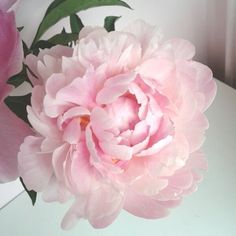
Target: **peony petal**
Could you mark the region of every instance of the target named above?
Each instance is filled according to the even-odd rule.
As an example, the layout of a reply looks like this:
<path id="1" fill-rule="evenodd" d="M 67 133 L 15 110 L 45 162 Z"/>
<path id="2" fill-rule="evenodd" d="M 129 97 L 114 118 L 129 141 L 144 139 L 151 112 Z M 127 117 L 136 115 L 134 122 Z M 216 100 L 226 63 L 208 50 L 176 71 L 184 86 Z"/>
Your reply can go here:
<path id="1" fill-rule="evenodd" d="M 209 67 L 197 62 L 194 62 L 191 64 L 196 71 L 197 72 L 196 77 L 197 82 L 199 91 L 200 92 L 204 95 L 205 99 L 205 103 L 202 109 L 202 111 L 204 111 L 210 106 L 214 99 L 215 98 L 217 89 L 215 81 L 213 80 L 213 76 L 212 72 Z"/>
<path id="2" fill-rule="evenodd" d="M 102 27 L 94 26 L 95 27 L 89 26 L 87 26 L 82 28 L 79 34 L 79 39 L 85 38 L 87 37 L 95 39 L 100 36 L 104 36 L 107 35 L 107 31 Z"/>
<path id="3" fill-rule="evenodd" d="M 17 168 L 17 154 L 19 151 L 21 143 L 23 142 L 25 137 L 33 133 L 31 129 L 20 119 L 13 114 L 4 103 L 0 103 L 0 141 L 1 139 L 0 146 L 0 182 L 6 182 L 11 181 L 15 179 L 19 176 Z"/>
<path id="4" fill-rule="evenodd" d="M 134 129 L 130 138 L 131 145 L 135 145 L 141 142 L 146 138 L 148 134 L 149 128 L 146 122 L 147 121 L 141 121 L 136 124 Z"/>
<path id="5" fill-rule="evenodd" d="M 67 110 L 65 113 L 58 118 L 58 122 L 57 122 L 59 127 L 61 128 L 59 129 L 64 129 L 62 128 L 64 124 L 68 122 L 70 120 L 74 118 L 78 118 L 82 116 L 88 116 L 90 115 L 90 111 L 87 109 L 83 107 L 79 107 L 75 106 L 77 107 L 72 107 L 72 108 Z"/>
<path id="6" fill-rule="evenodd" d="M 59 74 L 55 73 L 51 75 L 47 80 L 45 85 L 46 89 L 46 93 L 50 95 L 50 96 L 55 98 L 58 91 L 67 85 L 66 83 L 67 83 L 65 76 L 63 74 Z"/>
<path id="7" fill-rule="evenodd" d="M 109 117 L 112 117 L 112 124 L 114 124 L 114 127 L 112 128 L 112 132 L 116 135 L 129 129 L 132 129 L 139 120 L 138 115 L 138 111 L 139 107 L 136 101 L 132 96 L 130 97 L 129 97 L 124 96 L 120 97 L 114 102 L 108 106 L 107 105 L 106 110 L 109 115 Z"/>
<path id="8" fill-rule="evenodd" d="M 64 143 L 64 144 L 55 149 L 52 155 L 52 164 L 56 178 L 60 181 L 63 181 L 63 177 L 64 167 L 67 155 L 68 155 L 69 149 L 69 145 L 66 143 Z"/>
<path id="9" fill-rule="evenodd" d="M 138 112 L 138 116 L 140 120 L 141 118 L 141 120 L 145 118 L 146 114 L 148 100 L 146 95 L 139 86 L 135 83 L 131 83 L 129 86 L 129 92 L 134 95 L 136 99 L 138 104 L 140 104 L 139 110 Z"/>
<path id="10" fill-rule="evenodd" d="M 90 115 L 90 114 L 89 110 L 83 107 L 73 107 L 63 114 L 63 120 L 66 121 L 69 119 L 76 117 L 84 116 L 89 115 Z"/>
<path id="11" fill-rule="evenodd" d="M 168 185 L 168 180 L 164 179 L 154 178 L 149 175 L 144 173 L 142 177 L 138 178 L 137 180 L 132 183 L 132 191 L 136 192 L 138 194 L 149 197 L 155 196 L 163 189 Z"/>
<path id="12" fill-rule="evenodd" d="M 125 93 L 128 89 L 129 84 L 134 80 L 136 76 L 135 75 L 134 73 L 129 73 L 127 74 L 119 75 L 109 79 L 106 82 L 103 89 L 99 91 L 96 97 L 96 101 L 99 105 L 104 104 L 109 104 L 113 102 L 119 97 Z"/>
<path id="13" fill-rule="evenodd" d="M 96 171 L 95 171 L 93 166 L 90 163 L 90 154 L 86 146 L 85 142 L 79 142 L 77 145 L 76 149 L 71 156 L 72 160 L 71 165 L 71 178 L 73 182 L 73 184 L 77 187 L 73 190 L 76 191 L 76 194 L 80 194 L 85 195 L 83 194 L 88 194 L 92 191 L 97 188 L 97 184 L 94 180 L 96 175 Z"/>
<path id="14" fill-rule="evenodd" d="M 23 143 L 20 148 L 20 152 L 18 154 L 18 160 L 19 174 L 23 179 L 24 182 L 26 186 L 29 190 L 34 190 L 38 192 L 42 191 L 47 185 L 49 182 L 53 173 L 51 161 L 51 154 L 44 153 L 40 153 L 40 147 L 43 139 L 38 137 L 28 136 Z"/>
<path id="15" fill-rule="evenodd" d="M 62 221 L 61 225 L 62 229 L 67 230 L 69 230 L 74 227 L 78 220 L 78 219 L 87 217 L 86 216 L 85 212 L 86 210 L 87 200 L 87 196 L 79 195 L 76 199 L 75 201 L 67 212 Z"/>
<path id="16" fill-rule="evenodd" d="M 187 164 L 192 168 L 197 169 L 203 170 L 207 170 L 208 167 L 207 162 L 207 161 L 204 154 L 201 150 L 198 150 L 192 153 L 191 154 Z"/>
<path id="17" fill-rule="evenodd" d="M 180 60 L 191 60 L 195 54 L 195 48 L 193 44 L 186 40 L 182 39 L 181 39 L 175 38 L 177 39 L 172 39 L 165 42 L 163 46 L 165 45 L 169 45 L 173 51 L 175 59 Z"/>
<path id="18" fill-rule="evenodd" d="M 183 191 L 184 190 L 176 188 L 169 186 L 168 187 L 162 190 L 155 198 L 157 200 L 162 202 L 169 201 L 175 201 L 180 199 L 182 195 Z"/>
<path id="19" fill-rule="evenodd" d="M 173 208 L 179 206 L 179 205 L 182 201 L 182 198 L 175 200 L 163 201 L 159 201 L 159 203 L 163 206 L 167 208 Z"/>
<path id="20" fill-rule="evenodd" d="M 161 39 L 161 35 L 159 29 L 158 31 L 157 27 L 150 25 L 145 22 L 141 20 L 137 20 L 124 29 L 124 32 L 127 32 L 133 34 L 138 41 L 140 42 L 142 50 L 142 56 L 145 58 L 149 57 L 158 47 Z"/>
<path id="21" fill-rule="evenodd" d="M 42 112 L 43 106 L 42 101 L 45 95 L 45 92 L 43 86 L 37 85 L 32 88 L 31 103 L 32 111 L 33 109 L 34 113 L 39 114 Z"/>
<path id="22" fill-rule="evenodd" d="M 48 117 L 52 118 L 56 118 L 58 116 L 62 115 L 66 110 L 71 108 L 72 106 L 73 105 L 69 102 L 61 102 L 60 99 L 56 99 L 51 97 L 52 96 L 47 95 L 44 97 L 43 104 L 44 102 L 45 113 Z"/>
<path id="23" fill-rule="evenodd" d="M 112 223 L 118 215 L 123 206 L 124 202 L 124 197 L 122 191 L 114 188 L 110 186 L 103 185 L 89 196 L 89 202 L 87 210 L 88 218 L 89 221 L 92 226 L 96 228 L 102 228 L 106 227 Z M 102 201 L 100 200 L 103 199 Z"/>
<path id="24" fill-rule="evenodd" d="M 63 136 L 63 140 L 69 143 L 70 144 L 77 144 L 79 142 L 81 134 L 80 122 L 81 121 L 77 119 L 73 119 L 73 120 L 69 122 L 64 130 Z"/>
<path id="25" fill-rule="evenodd" d="M 93 103 L 93 86 L 91 86 L 91 82 L 89 79 L 85 78 L 75 78 L 72 83 L 64 87 L 59 91 L 58 92 L 56 98 L 57 100 L 67 102 L 72 103 L 83 106 L 87 107 L 89 104 Z"/>
<path id="26" fill-rule="evenodd" d="M 92 133 L 91 128 L 89 125 L 86 128 L 85 134 L 86 136 L 86 144 L 89 151 L 92 159 L 93 159 L 94 162 L 99 162 L 100 160 L 100 156 L 98 154 L 95 143 L 94 142 Z"/>
<path id="27" fill-rule="evenodd" d="M 112 144 L 108 142 L 99 142 L 99 145 L 103 152 L 106 154 L 110 155 L 112 158 L 113 159 L 126 160 L 130 160 L 132 157 L 132 152 L 133 154 L 132 148 L 125 145 L 120 145 Z"/>
<path id="28" fill-rule="evenodd" d="M 46 138 L 42 141 L 41 147 L 40 147 L 42 151 L 43 152 L 52 153 L 55 149 L 61 145 L 61 140 L 58 139 Z"/>
<path id="29" fill-rule="evenodd" d="M 150 128 L 150 135 L 153 135 L 157 133 L 162 121 L 163 115 L 163 113 L 159 105 L 155 99 L 150 95 L 149 97 L 149 101 L 147 115 L 146 114 L 145 120 L 147 124 Z"/>
<path id="30" fill-rule="evenodd" d="M 23 52 L 22 45 L 19 34 L 18 30 L 16 28 L 14 12 L 6 13 L 0 11 L 1 32 L 0 37 L 0 97 L 1 97 L 7 81 L 9 77 L 20 72 L 22 68 Z"/>
<path id="31" fill-rule="evenodd" d="M 161 58 L 156 58 L 147 60 L 144 63 L 143 62 L 137 70 L 137 74 L 138 72 L 141 76 L 150 78 L 154 79 L 159 83 L 164 83 L 166 79 L 170 76 L 174 69 L 175 68 L 173 63 L 172 61 Z"/>
<path id="32" fill-rule="evenodd" d="M 170 178 L 168 179 L 169 181 L 169 186 L 176 188 L 185 189 L 187 189 L 192 186 L 193 181 L 193 177 L 192 173 L 188 170 L 180 170 Z"/>
<path id="33" fill-rule="evenodd" d="M 96 137 L 101 141 L 108 141 L 112 142 L 114 138 L 114 136 L 113 132 L 108 131 L 110 130 L 114 131 L 114 127 L 115 127 L 114 121 L 110 118 L 107 112 L 103 109 L 99 107 L 96 107 L 92 110 L 91 115 L 91 127 Z"/>
<path id="34" fill-rule="evenodd" d="M 52 176 L 46 188 L 43 190 L 42 197 L 44 201 L 49 202 L 59 201 L 60 203 L 64 203 L 70 199 L 72 195 L 71 194 L 67 189 L 63 183 L 58 181 L 58 179 L 54 176 Z"/>
<path id="35" fill-rule="evenodd" d="M 37 132 L 41 134 L 42 136 L 47 137 L 57 138 L 61 136 L 59 130 L 57 129 L 53 120 L 51 120 L 43 114 L 41 114 L 41 117 L 36 114 L 35 113 L 30 106 L 27 106 L 28 118 L 32 126 L 35 130 Z"/>
<path id="36" fill-rule="evenodd" d="M 162 206 L 159 201 L 149 197 L 143 196 L 136 194 L 133 192 L 129 191 L 126 197 L 124 208 L 125 210 L 134 215 L 140 217 L 148 219 L 153 219 L 162 218 L 168 215 L 168 211 L 166 207 Z"/>
<path id="37" fill-rule="evenodd" d="M 72 48 L 60 45 L 57 45 L 57 46 L 47 49 L 40 50 L 40 51 L 37 57 L 31 54 L 30 54 L 26 57 L 25 62 L 33 73 L 38 78 L 35 78 L 31 73 L 27 73 L 33 85 L 37 85 L 46 82 L 47 78 L 51 76 L 53 73 L 53 71 L 48 68 L 47 69 L 46 78 L 41 77 L 40 72 L 44 74 L 43 68 L 45 68 L 44 62 L 45 54 L 54 58 L 53 60 L 56 65 L 57 71 L 54 72 L 59 73 L 58 68 L 61 64 L 61 60 L 62 56 L 67 57 L 65 56 L 70 57 L 72 54 Z M 38 71 L 38 64 L 40 68 L 41 66 L 42 68 L 43 69 L 39 68 L 41 70 L 39 71 Z"/>
<path id="38" fill-rule="evenodd" d="M 31 54 L 30 54 L 26 56 L 25 61 L 24 61 L 26 65 L 30 68 L 31 73 L 28 70 L 27 73 L 28 77 L 30 81 L 34 86 L 41 85 L 43 82 L 43 80 L 40 75 L 37 68 L 38 60 L 38 59 L 35 55 Z M 32 75 L 33 72 L 34 75 Z"/>
<path id="39" fill-rule="evenodd" d="M 112 223 L 118 215 L 123 206 L 124 199 L 122 194 L 116 190 L 109 186 L 102 186 L 88 196 L 86 195 L 79 195 L 74 203 L 66 214 L 62 222 L 62 228 L 66 230 L 70 229 L 77 223 L 78 219 L 83 218 L 88 218 L 89 222 L 93 225 L 94 228 L 102 228 L 106 227 Z M 100 200 L 103 199 L 103 201 Z"/>
<path id="40" fill-rule="evenodd" d="M 202 145 L 205 139 L 205 131 L 209 126 L 209 125 L 208 121 L 204 114 L 200 113 L 196 113 L 192 120 L 188 122 L 185 123 L 182 128 L 179 132 L 182 132 L 183 136 L 184 134 L 189 143 L 190 147 L 190 153 L 191 153 L 199 149 Z"/>
<path id="41" fill-rule="evenodd" d="M 151 147 L 146 149 L 146 150 L 141 151 L 141 152 L 135 155 L 138 157 L 142 157 L 154 155 L 156 154 L 170 143 L 173 139 L 173 137 L 169 135 L 168 136 L 164 138 L 156 143 Z"/>
<path id="42" fill-rule="evenodd" d="M 72 81 L 74 78 L 81 77 L 85 74 L 85 69 L 79 61 L 74 57 L 67 57 L 63 56 L 61 65 L 63 74 L 67 76 L 65 77 L 70 81 Z"/>

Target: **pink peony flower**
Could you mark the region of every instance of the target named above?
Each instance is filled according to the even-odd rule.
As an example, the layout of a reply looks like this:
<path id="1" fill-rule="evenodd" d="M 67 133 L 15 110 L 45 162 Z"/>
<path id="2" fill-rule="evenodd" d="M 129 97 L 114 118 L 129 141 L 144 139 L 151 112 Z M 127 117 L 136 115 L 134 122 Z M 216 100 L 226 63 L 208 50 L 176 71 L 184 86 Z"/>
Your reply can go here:
<path id="1" fill-rule="evenodd" d="M 28 188 L 42 193 L 43 199 L 48 202 L 57 201 L 62 203 L 74 198 L 74 202 L 61 223 L 64 229 L 69 229 L 81 218 L 85 218 L 96 228 L 106 227 L 115 220 L 122 208 L 136 216 L 152 219 L 166 216 L 169 209 L 179 204 L 183 196 L 195 190 L 197 184 L 202 178 L 199 170 L 206 168 L 206 162 L 200 148 L 204 140 L 204 133 L 208 126 L 207 120 L 203 113 L 209 107 L 216 93 L 216 85 L 212 78 L 212 72 L 208 67 L 192 60 L 195 50 L 192 44 L 180 38 L 162 42 L 156 28 L 138 20 L 124 31 L 107 33 L 103 28 L 84 27 L 80 35 L 79 40 L 74 48 L 57 46 L 49 50 L 42 50 L 38 57 L 31 55 L 27 57 L 27 63 L 39 79 L 31 78 L 35 85 L 32 94 L 32 106 L 28 107 L 28 118 L 37 134 L 26 138 L 21 147 L 18 157 L 20 174 Z"/>
<path id="2" fill-rule="evenodd" d="M 3 11 L 7 12 L 14 11 L 17 7 L 20 1 L 21 0 L 1 0 L 0 3 L 0 9 Z"/>
<path id="3" fill-rule="evenodd" d="M 0 5 L 0 23 L 1 21 L 0 30 L 0 86 L 0 100 L 7 94 L 8 94 L 11 89 L 11 87 L 6 84 L 7 81 L 11 76 L 20 72 L 22 68 L 23 52 L 22 45 L 19 33 L 16 27 L 14 11 L 6 12 L 5 9 L 7 10 L 9 6 L 10 7 L 8 2 L 4 4 L 4 0 Z"/>
<path id="4" fill-rule="evenodd" d="M 0 3 L 0 71 L 0 141 L 0 183 L 10 181 L 15 179 L 19 176 L 18 174 L 17 159 L 17 155 L 20 146 L 24 139 L 27 135 L 31 134 L 30 128 L 22 121 L 13 114 L 6 106 L 3 102 L 3 99 L 8 95 L 12 88 L 12 87 L 6 84 L 7 80 L 13 75 L 21 71 L 22 67 L 23 53 L 22 46 L 19 34 L 16 28 L 14 12 L 5 12 L 11 7 L 10 3 L 14 3 L 17 1 L 6 1 L 2 0 Z"/>

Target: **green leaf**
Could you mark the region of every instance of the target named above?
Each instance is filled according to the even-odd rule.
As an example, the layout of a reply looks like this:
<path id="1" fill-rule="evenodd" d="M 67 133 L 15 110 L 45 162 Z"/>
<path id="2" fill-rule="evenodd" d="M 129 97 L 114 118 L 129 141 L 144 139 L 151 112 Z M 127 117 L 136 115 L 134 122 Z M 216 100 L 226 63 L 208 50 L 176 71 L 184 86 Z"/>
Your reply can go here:
<path id="1" fill-rule="evenodd" d="M 37 196 L 37 192 L 33 191 L 34 190 L 29 191 L 25 185 L 22 178 L 20 176 L 20 181 L 26 191 L 32 202 L 32 205 L 35 205 Z"/>
<path id="2" fill-rule="evenodd" d="M 46 40 L 41 40 L 37 42 L 37 44 L 32 48 L 34 49 L 39 48 L 43 49 L 47 48 L 51 48 L 52 46 L 56 46 L 55 45 Z"/>
<path id="3" fill-rule="evenodd" d="M 17 29 L 20 33 L 24 28 L 24 26 L 20 26 L 22 27 L 17 27 Z"/>
<path id="4" fill-rule="evenodd" d="M 39 49 L 43 49 L 50 48 L 54 46 L 55 46 L 55 45 L 46 40 L 39 40 L 35 45 L 34 44 L 32 48 L 31 46 L 31 50 L 33 54 L 37 56 L 39 53 Z"/>
<path id="5" fill-rule="evenodd" d="M 61 32 L 63 33 L 57 34 L 51 38 L 47 40 L 41 40 L 36 43 L 33 47 L 32 50 L 35 55 L 37 55 L 39 53 L 39 49 L 51 48 L 52 47 L 57 45 L 61 45 L 68 46 L 70 42 L 76 41 L 78 38 L 78 34 L 71 33 L 67 33 L 63 31 Z"/>
<path id="6" fill-rule="evenodd" d="M 107 16 L 104 21 L 104 28 L 109 32 L 114 31 L 115 29 L 115 22 L 122 16 Z"/>
<path id="7" fill-rule="evenodd" d="M 45 15 L 47 15 L 55 8 L 60 4 L 65 1 L 67 0 L 54 0 L 49 6 L 47 10 Z"/>
<path id="8" fill-rule="evenodd" d="M 129 5 L 123 1 L 119 0 L 70 0 L 60 1 L 56 0 L 58 2 L 57 3 L 52 2 L 54 3 L 54 7 L 50 9 L 44 17 L 38 29 L 35 37 L 32 44 L 33 46 L 48 29 L 62 19 L 78 12 L 84 10 L 94 7 L 103 6 L 111 6 L 113 5 L 126 7 L 131 9 Z"/>
<path id="9" fill-rule="evenodd" d="M 17 87 L 21 85 L 25 80 L 25 78 L 22 72 L 20 72 L 20 73 L 11 77 L 7 82 L 9 84 L 14 85 L 12 86 Z"/>
<path id="10" fill-rule="evenodd" d="M 77 33 L 78 35 L 80 31 L 84 26 L 81 20 L 78 16 L 77 14 L 72 14 L 70 17 L 70 24 L 72 33 Z"/>
<path id="11" fill-rule="evenodd" d="M 27 105 L 30 105 L 31 98 L 31 94 L 26 94 L 28 95 L 20 96 L 8 96 L 4 101 L 5 103 L 13 113 L 14 113 L 21 119 L 27 123 L 30 124 L 27 117 L 27 111 L 26 109 Z"/>
<path id="12" fill-rule="evenodd" d="M 24 53 L 24 57 L 25 57 L 29 54 L 31 53 L 28 47 L 24 41 L 22 39 L 23 49 Z"/>
<path id="13" fill-rule="evenodd" d="M 31 85 L 31 83 L 28 77 L 26 69 L 27 69 L 27 66 L 25 65 L 23 65 L 23 68 L 21 72 L 15 75 L 10 78 L 9 79 L 7 82 L 9 84 L 14 85 L 12 86 L 17 87 L 19 86 L 24 82 L 26 81 L 30 83 Z"/>
<path id="14" fill-rule="evenodd" d="M 63 28 L 61 32 L 62 33 L 66 33 L 66 31 L 64 27 Z"/>
<path id="15" fill-rule="evenodd" d="M 78 34 L 76 33 L 60 33 L 62 34 L 58 34 L 49 39 L 48 42 L 52 43 L 52 44 L 56 45 L 60 44 L 61 45 L 65 45 L 65 46 L 69 44 L 70 42 L 75 41 L 78 39 Z"/>

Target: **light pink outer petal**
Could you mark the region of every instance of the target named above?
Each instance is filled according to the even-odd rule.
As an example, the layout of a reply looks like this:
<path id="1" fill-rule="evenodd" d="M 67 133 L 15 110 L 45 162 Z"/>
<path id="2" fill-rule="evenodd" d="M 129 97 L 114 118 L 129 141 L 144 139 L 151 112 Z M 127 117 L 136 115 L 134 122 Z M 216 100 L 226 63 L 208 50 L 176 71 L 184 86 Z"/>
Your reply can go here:
<path id="1" fill-rule="evenodd" d="M 44 153 L 40 152 L 40 147 L 43 140 L 42 138 L 32 136 L 28 136 L 25 140 L 23 144 L 21 145 L 19 154 L 18 155 L 18 162 L 19 174 L 23 179 L 24 182 L 26 186 L 29 190 L 34 190 L 38 192 L 42 191 L 48 184 L 52 176 L 52 166 L 51 153 Z"/>
<path id="2" fill-rule="evenodd" d="M 143 57 L 147 57 L 151 54 L 157 49 L 161 39 L 161 35 L 157 28 L 154 26 L 150 25 L 145 22 L 141 20 L 137 20 L 124 29 L 124 32 L 127 32 L 132 34 L 136 37 L 140 44 L 141 44 Z"/>
<path id="3" fill-rule="evenodd" d="M 205 97 L 205 103 L 203 106 L 203 111 L 205 111 L 212 103 L 216 95 L 217 89 L 216 82 L 214 81 L 212 72 L 210 68 L 205 65 L 202 64 L 197 62 L 192 62 L 191 66 L 193 66 L 196 70 L 197 71 L 196 76 L 199 92 L 203 94 Z"/>
<path id="4" fill-rule="evenodd" d="M 87 196 L 79 195 L 76 199 L 75 201 L 65 215 L 61 223 L 61 225 L 62 229 L 67 230 L 69 230 L 75 226 L 78 221 L 78 219 L 85 217 L 85 211 L 87 199 Z"/>
<path id="5" fill-rule="evenodd" d="M 71 169 L 70 167 L 71 175 L 71 179 L 73 183 L 76 188 L 73 190 L 80 194 L 84 195 L 89 193 L 94 190 L 90 190 L 92 189 L 96 189 L 96 184 L 94 184 L 95 174 L 94 168 L 90 164 L 89 159 L 90 155 L 88 151 L 84 142 L 81 142 L 77 144 L 77 149 L 71 156 Z"/>
<path id="6" fill-rule="evenodd" d="M 113 186 L 107 186 L 105 185 L 93 192 L 93 194 L 90 194 L 89 205 L 88 203 L 87 211 L 88 219 L 91 225 L 95 228 L 102 228 L 106 227 L 112 223 L 116 218 L 120 212 L 120 211 L 123 207 L 124 201 L 124 197 L 122 191 L 119 190 L 112 187 Z"/>
<path id="7" fill-rule="evenodd" d="M 115 220 L 123 206 L 124 202 L 124 198 L 122 193 L 115 189 L 110 186 L 101 186 L 101 187 L 88 196 L 89 195 L 79 195 L 75 202 L 66 214 L 62 222 L 62 229 L 68 230 L 72 228 L 80 218 L 87 218 L 94 228 L 103 228 L 108 226 Z"/>
<path id="8" fill-rule="evenodd" d="M 156 58 L 147 60 L 144 63 L 143 62 L 137 70 L 138 74 L 139 72 L 141 76 L 148 77 L 152 79 L 154 79 L 159 83 L 165 82 L 165 81 L 171 74 L 174 69 L 174 65 L 172 61 L 161 58 Z M 158 74 L 157 72 L 158 70 Z"/>
<path id="9" fill-rule="evenodd" d="M 202 145 L 205 139 L 205 130 L 208 129 L 209 125 L 208 121 L 204 114 L 198 113 L 196 113 L 192 120 L 188 122 L 186 122 L 182 125 L 182 129 L 181 131 L 185 136 L 189 143 L 190 147 L 190 153 L 191 153 L 199 149 Z"/>
<path id="10" fill-rule="evenodd" d="M 144 175 L 139 177 L 141 178 L 136 179 L 132 185 L 132 190 L 144 196 L 151 197 L 156 195 L 163 189 L 168 185 L 168 180 L 164 179 L 155 178 L 148 174 L 142 174 Z"/>
<path id="11" fill-rule="evenodd" d="M 53 175 L 44 191 L 43 189 L 42 197 L 45 202 L 50 202 L 59 201 L 60 203 L 64 203 L 70 199 L 72 197 L 71 194 L 66 187 L 63 182 L 61 182 L 54 176 Z"/>
<path id="12" fill-rule="evenodd" d="M 168 45 L 170 45 L 173 51 L 175 59 L 180 60 L 191 60 L 195 54 L 195 48 L 193 44 L 186 40 L 182 39 L 181 39 L 175 38 L 177 39 L 172 39 L 165 42 L 163 46 Z"/>
<path id="13" fill-rule="evenodd" d="M 31 129 L 22 121 L 18 118 L 8 109 L 3 102 L 0 106 L 0 182 L 6 182 L 14 180 L 18 177 L 17 162 L 17 155 L 20 146 L 26 136 L 32 134 Z"/>
<path id="14" fill-rule="evenodd" d="M 148 219 L 155 219 L 164 217 L 168 215 L 168 209 L 160 204 L 160 202 L 152 198 L 136 194 L 133 192 L 129 191 L 126 197 L 126 199 L 124 209 L 130 213 L 136 216 Z"/>

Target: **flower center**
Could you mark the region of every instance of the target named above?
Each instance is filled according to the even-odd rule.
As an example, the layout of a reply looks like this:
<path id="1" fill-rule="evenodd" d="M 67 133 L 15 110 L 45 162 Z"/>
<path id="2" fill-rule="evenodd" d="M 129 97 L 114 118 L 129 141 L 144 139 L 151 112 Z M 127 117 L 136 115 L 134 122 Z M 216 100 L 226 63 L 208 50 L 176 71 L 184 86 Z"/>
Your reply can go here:
<path id="1" fill-rule="evenodd" d="M 114 164 L 118 164 L 116 163 L 120 161 L 117 159 L 112 159 L 112 163 Z"/>
<path id="2" fill-rule="evenodd" d="M 113 119 L 114 124 L 115 122 L 117 128 L 122 132 L 128 129 L 133 129 L 135 124 L 138 122 L 138 115 L 137 117 L 138 111 L 138 105 L 135 99 L 128 97 L 120 97 L 114 102 L 105 108 L 112 119 Z"/>
<path id="3" fill-rule="evenodd" d="M 80 122 L 81 129 L 84 130 L 86 129 L 86 127 L 90 121 L 90 117 L 87 115 L 86 116 L 82 116 L 79 118 Z"/>

